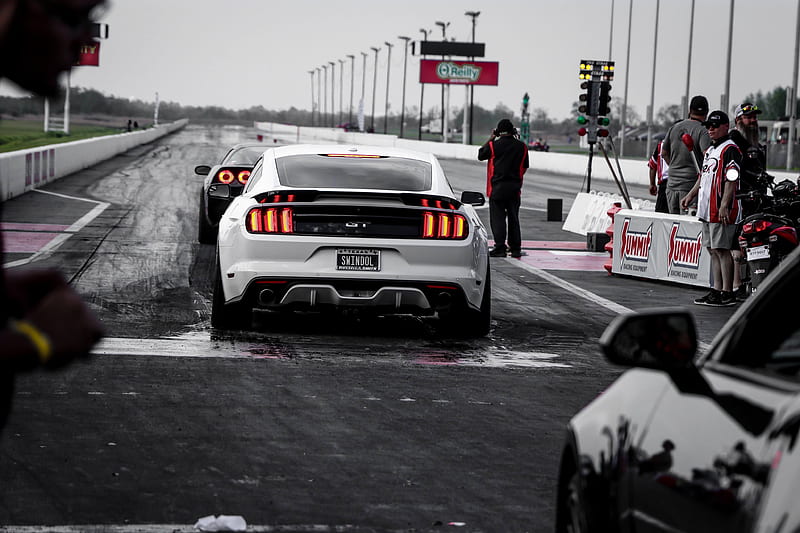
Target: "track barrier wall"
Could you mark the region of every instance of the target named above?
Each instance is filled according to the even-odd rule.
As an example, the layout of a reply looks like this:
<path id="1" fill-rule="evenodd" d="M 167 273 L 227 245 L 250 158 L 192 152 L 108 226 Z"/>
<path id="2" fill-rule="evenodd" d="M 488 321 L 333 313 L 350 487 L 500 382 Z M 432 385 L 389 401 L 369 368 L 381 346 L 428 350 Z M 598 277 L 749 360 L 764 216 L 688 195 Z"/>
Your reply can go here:
<path id="1" fill-rule="evenodd" d="M 124 152 L 136 146 L 146 144 L 184 127 L 188 122 L 187 118 L 143 130 L 74 141 L 0 154 L 0 201 L 5 201 L 48 183 L 88 167 Z"/>

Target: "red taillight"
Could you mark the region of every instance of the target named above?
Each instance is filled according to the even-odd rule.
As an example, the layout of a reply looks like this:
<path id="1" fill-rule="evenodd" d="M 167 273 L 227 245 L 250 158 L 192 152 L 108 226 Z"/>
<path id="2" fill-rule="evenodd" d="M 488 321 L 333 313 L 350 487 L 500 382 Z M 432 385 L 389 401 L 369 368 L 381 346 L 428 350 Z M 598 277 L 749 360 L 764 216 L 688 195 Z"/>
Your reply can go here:
<path id="1" fill-rule="evenodd" d="M 225 184 L 229 184 L 233 182 L 235 178 L 235 176 L 233 172 L 229 170 L 221 170 L 217 175 L 217 179 L 220 183 Z"/>
<path id="2" fill-rule="evenodd" d="M 280 194 L 274 194 L 264 197 L 259 200 L 260 203 L 271 203 L 294 202 L 297 200 L 296 196 L 293 194 L 288 194 L 284 196 Z"/>
<path id="3" fill-rule="evenodd" d="M 422 228 L 422 238 L 449 239 L 463 239 L 467 237 L 468 227 L 465 217 L 461 214 L 447 213 L 440 212 L 435 213 L 427 211 L 423 213 Z"/>
<path id="4" fill-rule="evenodd" d="M 448 209 L 453 210 L 458 208 L 454 203 L 447 200 L 443 200 L 439 198 L 426 198 L 418 198 L 407 201 L 410 205 L 417 205 L 428 208 Z"/>
<path id="5" fill-rule="evenodd" d="M 770 223 L 764 220 L 757 220 L 751 222 L 745 223 L 742 228 L 742 233 L 758 233 L 765 230 L 769 227 Z"/>
<path id="6" fill-rule="evenodd" d="M 237 178 L 239 182 L 244 186 L 247 182 L 250 176 L 251 172 L 248 170 L 243 170 L 238 173 Z"/>
<path id="7" fill-rule="evenodd" d="M 293 212 L 291 208 L 271 207 L 269 208 L 255 208 L 250 210 L 246 217 L 246 227 L 249 233 L 293 233 Z"/>

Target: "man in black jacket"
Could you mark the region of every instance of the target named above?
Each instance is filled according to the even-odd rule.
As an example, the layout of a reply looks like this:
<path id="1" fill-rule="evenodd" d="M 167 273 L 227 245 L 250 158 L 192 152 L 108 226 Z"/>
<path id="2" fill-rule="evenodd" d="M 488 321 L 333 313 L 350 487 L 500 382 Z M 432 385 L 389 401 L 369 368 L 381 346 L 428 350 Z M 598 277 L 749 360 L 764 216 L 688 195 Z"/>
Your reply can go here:
<path id="1" fill-rule="evenodd" d="M 496 246 L 488 253 L 492 257 L 505 257 L 509 250 L 511 257 L 518 258 L 522 256 L 519 214 L 523 176 L 529 167 L 528 148 L 517 136 L 517 132 L 510 120 L 503 118 L 492 132 L 490 138 L 478 151 L 478 161 L 489 161 L 487 168 L 487 193 L 490 209 L 490 224 Z"/>
<path id="2" fill-rule="evenodd" d="M 737 145 L 743 155 L 739 188 L 738 192 L 743 193 L 764 187 L 759 182 L 759 177 L 766 171 L 767 163 L 767 147 L 759 142 L 760 133 L 757 115 L 762 113 L 758 106 L 749 102 L 745 102 L 737 106 L 734 114 L 736 128 L 731 132 L 730 137 Z M 731 251 L 734 261 L 734 270 L 733 287 L 738 301 L 744 301 L 748 296 L 747 286 L 741 281 L 746 277 L 747 263 L 741 250 L 735 247 Z M 742 220 L 755 213 L 758 203 L 745 198 L 741 200 Z"/>

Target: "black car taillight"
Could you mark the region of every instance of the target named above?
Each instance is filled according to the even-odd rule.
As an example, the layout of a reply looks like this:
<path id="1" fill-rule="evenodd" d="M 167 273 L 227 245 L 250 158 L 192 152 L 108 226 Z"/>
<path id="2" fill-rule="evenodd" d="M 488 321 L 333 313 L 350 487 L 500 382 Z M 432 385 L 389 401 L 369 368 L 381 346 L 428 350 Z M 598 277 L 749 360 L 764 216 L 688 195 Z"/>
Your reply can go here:
<path id="1" fill-rule="evenodd" d="M 436 239 L 465 239 L 468 234 L 468 225 L 465 216 L 455 213 L 435 212 L 425 211 L 422 216 L 422 237 Z"/>
<path id="2" fill-rule="evenodd" d="M 237 181 L 240 185 L 245 185 L 249 178 L 251 171 L 246 169 L 224 168 L 217 172 L 212 183 L 231 184 Z"/>
<path id="3" fill-rule="evenodd" d="M 292 208 L 282 207 L 258 207 L 250 210 L 246 217 L 246 228 L 248 232 L 260 234 L 263 233 L 276 233 L 285 234 L 294 232 L 293 216 L 293 212 Z"/>

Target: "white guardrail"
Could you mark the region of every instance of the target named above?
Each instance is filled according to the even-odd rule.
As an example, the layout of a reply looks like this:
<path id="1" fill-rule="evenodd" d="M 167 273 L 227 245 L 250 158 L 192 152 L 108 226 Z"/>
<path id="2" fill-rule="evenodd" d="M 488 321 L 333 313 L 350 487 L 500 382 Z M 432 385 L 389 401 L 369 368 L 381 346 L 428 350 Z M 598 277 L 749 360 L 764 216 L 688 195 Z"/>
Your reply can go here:
<path id="1" fill-rule="evenodd" d="M 184 119 L 143 130 L 62 143 L 0 154 L 0 201 L 5 201 L 50 182 L 91 166 L 137 146 L 148 143 L 184 127 L 188 123 L 188 119 Z"/>
<path id="2" fill-rule="evenodd" d="M 707 250 L 700 245 L 701 224 L 696 217 L 654 213 L 654 201 L 631 198 L 632 209 L 624 209 L 615 215 L 612 243 L 612 273 L 708 287 L 710 278 L 710 263 Z M 440 157 L 473 160 L 477 160 L 477 146 L 401 139 L 396 136 L 345 131 L 338 128 L 316 128 L 257 121 L 253 126 L 265 136 L 280 141 L 295 143 L 305 142 L 389 146 L 430 152 Z M 617 203 L 626 208 L 621 195 L 595 192 L 578 194 L 561 229 L 586 236 L 592 233 L 606 233 L 613 223 L 607 212 Z M 588 154 L 567 154 L 530 151 L 530 167 L 535 176 L 536 171 L 582 176 L 586 175 Z M 620 159 L 619 164 L 626 184 L 649 185 L 649 173 L 646 160 Z M 614 179 L 602 153 L 597 150 L 592 170 L 592 179 L 610 181 Z M 796 174 L 778 171 L 770 171 L 777 181 L 797 178 Z M 619 174 L 616 160 L 610 159 L 615 173 Z"/>

